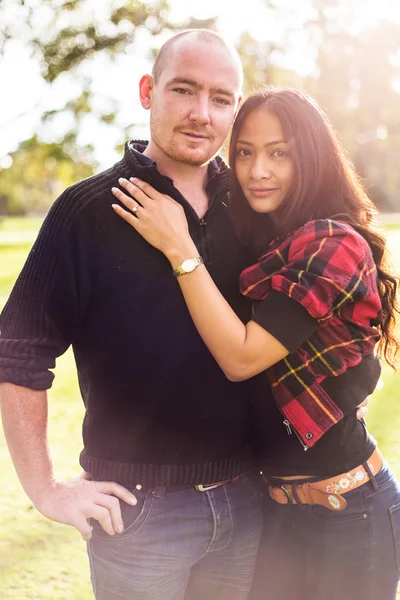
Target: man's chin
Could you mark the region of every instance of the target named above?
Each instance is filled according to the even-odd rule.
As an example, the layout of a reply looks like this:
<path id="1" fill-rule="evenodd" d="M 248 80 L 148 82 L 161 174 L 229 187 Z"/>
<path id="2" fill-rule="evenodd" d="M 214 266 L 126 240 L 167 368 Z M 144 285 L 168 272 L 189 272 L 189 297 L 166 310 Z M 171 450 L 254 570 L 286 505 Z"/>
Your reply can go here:
<path id="1" fill-rule="evenodd" d="M 178 162 L 192 166 L 197 166 L 199 167 L 209 163 L 212 158 L 217 154 L 217 150 L 208 149 L 210 151 L 202 150 L 198 148 L 183 148 L 181 149 L 176 149 L 170 153 L 170 157 Z"/>

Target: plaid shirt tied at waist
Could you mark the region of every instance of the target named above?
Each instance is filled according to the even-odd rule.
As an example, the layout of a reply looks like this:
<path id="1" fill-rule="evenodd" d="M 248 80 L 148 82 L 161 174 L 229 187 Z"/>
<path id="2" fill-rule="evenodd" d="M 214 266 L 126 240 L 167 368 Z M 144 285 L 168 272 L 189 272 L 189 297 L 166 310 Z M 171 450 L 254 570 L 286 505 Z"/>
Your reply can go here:
<path id="1" fill-rule="evenodd" d="M 372 353 L 381 333 L 376 329 L 381 319 L 381 304 L 378 292 L 377 270 L 367 241 L 347 223 L 324 219 L 309 222 L 283 240 L 274 240 L 259 261 L 241 273 L 241 292 L 252 299 L 264 300 L 271 290 L 276 290 L 299 302 L 318 323 L 317 329 L 297 350 L 267 370 L 277 404 L 297 433 L 306 449 L 314 445 L 326 431 L 343 418 L 343 413 L 320 385 L 326 378 L 340 376 L 347 368 L 357 365 L 365 355 Z"/>

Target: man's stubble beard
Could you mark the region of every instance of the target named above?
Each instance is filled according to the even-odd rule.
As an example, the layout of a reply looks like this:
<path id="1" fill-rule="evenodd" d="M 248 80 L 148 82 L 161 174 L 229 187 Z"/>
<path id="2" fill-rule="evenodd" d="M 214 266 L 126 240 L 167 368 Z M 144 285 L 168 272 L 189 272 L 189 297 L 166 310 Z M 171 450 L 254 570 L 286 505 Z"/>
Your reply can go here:
<path id="1" fill-rule="evenodd" d="M 178 163 L 190 166 L 196 167 L 200 167 L 208 163 L 218 153 L 216 152 L 212 155 L 194 156 L 189 153 L 186 153 L 184 149 L 180 149 L 172 142 L 166 145 L 161 145 L 157 140 L 153 138 L 154 144 L 169 158 L 173 160 Z M 194 142 L 189 142 L 187 146 L 188 150 L 196 148 L 197 144 Z"/>
<path id="2" fill-rule="evenodd" d="M 218 153 L 219 149 L 218 149 L 213 153 L 209 155 L 201 157 L 197 157 L 186 154 L 184 150 L 179 150 L 173 140 L 170 140 L 168 144 L 163 144 L 160 136 L 152 134 L 152 142 L 157 146 L 159 150 L 169 158 L 178 163 L 196 167 L 200 167 L 210 162 Z M 157 126 L 158 120 L 153 114 L 150 118 L 150 130 L 155 132 L 158 128 Z M 196 149 L 197 143 L 188 140 L 187 145 L 188 150 L 192 149 Z M 209 141 L 210 145 L 212 146 L 213 137 Z M 175 130 L 173 133 L 177 133 Z"/>

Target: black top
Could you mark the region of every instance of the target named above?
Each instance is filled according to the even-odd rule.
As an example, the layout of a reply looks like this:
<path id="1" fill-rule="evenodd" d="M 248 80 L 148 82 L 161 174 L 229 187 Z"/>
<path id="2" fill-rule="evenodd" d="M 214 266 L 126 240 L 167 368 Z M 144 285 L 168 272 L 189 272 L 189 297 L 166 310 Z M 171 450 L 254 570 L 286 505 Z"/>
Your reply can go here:
<path id="1" fill-rule="evenodd" d="M 347 369 L 342 375 L 326 378 L 321 385 L 332 399 L 344 413 L 344 418 L 330 429 L 318 442 L 315 446 L 304 451 L 300 442 L 274 402 L 271 389 L 267 385 L 254 405 L 254 421 L 257 452 L 265 475 L 275 476 L 308 475 L 318 477 L 330 477 L 347 471 L 365 462 L 373 452 L 376 442 L 367 431 L 364 422 L 356 419 L 356 406 L 372 393 L 380 376 L 381 369 L 379 361 L 374 355 L 367 355 L 357 366 Z M 273 335 L 288 349 L 297 349 L 312 333 L 319 325 L 301 305 L 284 294 L 274 290 L 264 300 L 256 304 L 253 319 Z"/>
<path id="2" fill-rule="evenodd" d="M 158 172 L 155 163 L 138 154 L 128 143 L 123 159 L 110 169 L 68 188 L 52 206 L 1 317 L 0 360 L 0 380 L 39 390 L 51 387 L 55 359 L 73 344 L 81 391 L 86 410 L 83 428 L 84 449 L 80 461 L 83 468 L 99 478 L 148 485 L 209 483 L 234 477 L 246 468 L 248 458 L 251 398 L 254 381 L 239 384 L 228 381 L 197 333 L 167 259 L 152 247 L 112 210 L 111 204 L 116 201 L 110 190 L 120 177 L 137 176 L 184 205 L 191 234 L 215 283 L 238 315 L 246 322 L 250 317 L 250 303 L 238 292 L 239 273 L 250 263 L 234 234 L 227 210 L 228 170 L 219 158 L 210 164 L 207 191 L 210 201 L 206 215 L 201 220 L 168 178 Z M 144 143 L 137 143 L 136 148 L 143 151 Z"/>

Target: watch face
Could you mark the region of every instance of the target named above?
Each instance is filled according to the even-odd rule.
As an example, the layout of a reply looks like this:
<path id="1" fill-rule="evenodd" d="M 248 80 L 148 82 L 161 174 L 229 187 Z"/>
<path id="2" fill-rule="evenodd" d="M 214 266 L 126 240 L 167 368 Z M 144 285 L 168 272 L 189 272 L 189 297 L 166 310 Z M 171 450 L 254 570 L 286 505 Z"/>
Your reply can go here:
<path id="1" fill-rule="evenodd" d="M 193 259 L 187 259 L 183 261 L 181 265 L 182 269 L 186 272 L 191 272 L 195 269 L 196 265 L 196 261 Z"/>

